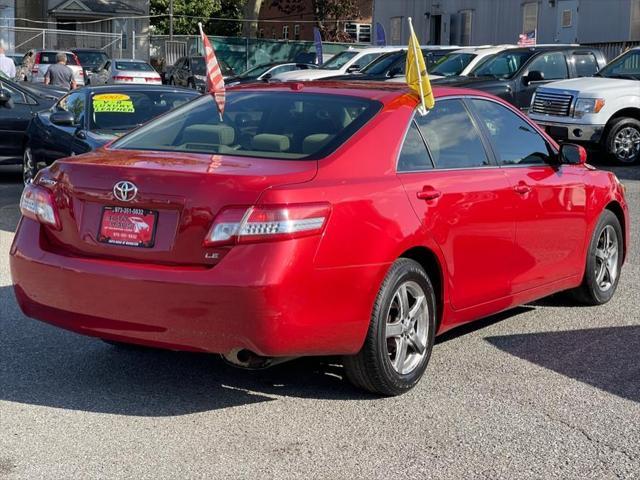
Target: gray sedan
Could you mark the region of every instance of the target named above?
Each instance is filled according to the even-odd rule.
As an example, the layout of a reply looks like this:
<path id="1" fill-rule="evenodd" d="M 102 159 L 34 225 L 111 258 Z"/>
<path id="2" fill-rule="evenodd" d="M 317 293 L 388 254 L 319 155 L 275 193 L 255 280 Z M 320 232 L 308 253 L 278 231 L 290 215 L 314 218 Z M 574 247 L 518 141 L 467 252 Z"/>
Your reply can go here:
<path id="1" fill-rule="evenodd" d="M 129 59 L 109 59 L 100 67 L 92 72 L 89 78 L 90 85 L 113 84 L 139 84 L 160 85 L 162 84 L 160 75 L 148 63 L 141 60 Z"/>

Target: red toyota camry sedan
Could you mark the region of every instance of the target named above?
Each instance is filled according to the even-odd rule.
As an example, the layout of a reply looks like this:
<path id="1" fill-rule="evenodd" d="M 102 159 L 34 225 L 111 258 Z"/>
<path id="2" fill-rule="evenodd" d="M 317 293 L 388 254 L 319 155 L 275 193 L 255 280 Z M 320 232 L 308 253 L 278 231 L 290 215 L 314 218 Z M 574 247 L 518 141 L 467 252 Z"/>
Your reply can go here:
<path id="1" fill-rule="evenodd" d="M 219 353 L 232 363 L 246 367 L 264 366 L 287 358 L 311 355 L 343 355 L 346 377 L 359 387 L 384 395 L 399 395 L 414 386 L 426 370 L 436 335 L 461 324 L 555 293 L 569 290 L 579 302 L 602 305 L 614 296 L 629 240 L 629 218 L 622 185 L 614 175 L 589 166 L 583 148 L 567 144 L 561 148 L 519 112 L 494 96 L 469 90 L 435 89 L 436 107 L 423 117 L 415 111 L 419 100 L 401 85 L 331 83 L 285 84 L 242 87 L 228 91 L 223 121 L 211 96 L 203 96 L 151 122 L 98 151 L 57 161 L 26 188 L 21 200 L 22 217 L 11 251 L 11 269 L 18 301 L 25 315 L 114 343 L 132 343 L 169 349 Z"/>

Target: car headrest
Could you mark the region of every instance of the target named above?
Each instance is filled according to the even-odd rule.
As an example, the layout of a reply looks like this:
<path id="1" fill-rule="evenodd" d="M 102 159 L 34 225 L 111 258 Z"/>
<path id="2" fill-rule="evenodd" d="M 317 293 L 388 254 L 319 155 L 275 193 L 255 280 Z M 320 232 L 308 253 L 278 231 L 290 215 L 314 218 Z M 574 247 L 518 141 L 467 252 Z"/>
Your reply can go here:
<path id="1" fill-rule="evenodd" d="M 321 133 L 319 134 L 313 134 L 306 137 L 303 141 L 302 150 L 304 154 L 312 154 L 316 152 L 322 148 L 326 144 L 336 136 L 328 134 Z"/>
<path id="2" fill-rule="evenodd" d="M 273 134 L 258 134 L 252 138 L 252 149 L 260 151 L 285 152 L 289 150 L 290 146 L 290 142 L 288 136 Z"/>
<path id="3" fill-rule="evenodd" d="M 195 143 L 221 145 L 232 145 L 235 139 L 235 131 L 232 127 L 225 125 L 194 124 L 185 128 L 182 139 L 184 143 Z"/>

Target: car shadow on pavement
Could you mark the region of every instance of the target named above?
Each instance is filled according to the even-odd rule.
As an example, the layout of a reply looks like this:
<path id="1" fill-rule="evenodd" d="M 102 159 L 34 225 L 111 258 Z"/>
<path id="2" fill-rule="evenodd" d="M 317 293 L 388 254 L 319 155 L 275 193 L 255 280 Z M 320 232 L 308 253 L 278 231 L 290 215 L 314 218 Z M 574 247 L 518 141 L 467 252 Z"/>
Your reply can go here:
<path id="1" fill-rule="evenodd" d="M 20 217 L 19 204 L 21 194 L 23 190 L 21 173 L 12 169 L 7 169 L 7 166 L 0 168 L 0 231 L 14 232 Z"/>
<path id="2" fill-rule="evenodd" d="M 284 396 L 303 398 L 364 400 L 378 398 L 359 391 L 342 379 L 342 367 L 329 358 L 303 358 L 258 371 L 241 370 L 228 365 L 215 355 L 138 348 L 116 347 L 95 339 L 69 332 L 25 317 L 17 307 L 11 287 L 0 287 L 0 400 L 74 410 L 136 416 L 173 416 L 215 410 L 269 401 Z"/>
<path id="3" fill-rule="evenodd" d="M 547 332 L 489 337 L 485 340 L 500 349 L 513 355 L 561 374 L 626 399 L 640 403 L 640 325 L 586 329 L 570 331 Z"/>

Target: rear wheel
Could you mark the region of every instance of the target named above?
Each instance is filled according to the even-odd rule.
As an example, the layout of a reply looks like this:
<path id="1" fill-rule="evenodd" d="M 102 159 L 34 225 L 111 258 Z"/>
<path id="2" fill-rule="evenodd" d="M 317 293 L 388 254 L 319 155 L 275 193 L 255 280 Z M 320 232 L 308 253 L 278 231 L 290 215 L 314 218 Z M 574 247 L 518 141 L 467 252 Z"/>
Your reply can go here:
<path id="1" fill-rule="evenodd" d="M 580 302 L 589 305 L 599 305 L 607 303 L 613 296 L 617 288 L 624 254 L 623 232 L 618 218 L 610 210 L 605 210 L 601 216 L 592 236 L 587 256 L 585 273 L 582 285 L 573 292 Z"/>
<path id="2" fill-rule="evenodd" d="M 403 258 L 396 261 L 390 269 L 378 293 L 364 345 L 359 353 L 354 356 L 344 357 L 345 374 L 351 383 L 360 388 L 382 395 L 399 395 L 413 388 L 422 376 L 428 364 L 434 342 L 436 310 L 435 296 L 431 281 L 421 266 L 413 260 Z"/>
<path id="3" fill-rule="evenodd" d="M 616 119 L 610 126 L 606 140 L 606 145 L 607 151 L 614 160 L 622 164 L 633 164 L 640 161 L 640 121 L 633 118 L 625 118 Z"/>
<path id="4" fill-rule="evenodd" d="M 32 183 L 37 173 L 37 168 L 36 163 L 33 157 L 32 150 L 28 146 L 24 149 L 22 166 L 23 174 L 23 181 L 25 185 Z"/>

